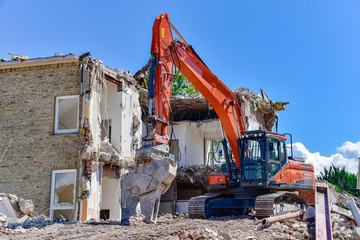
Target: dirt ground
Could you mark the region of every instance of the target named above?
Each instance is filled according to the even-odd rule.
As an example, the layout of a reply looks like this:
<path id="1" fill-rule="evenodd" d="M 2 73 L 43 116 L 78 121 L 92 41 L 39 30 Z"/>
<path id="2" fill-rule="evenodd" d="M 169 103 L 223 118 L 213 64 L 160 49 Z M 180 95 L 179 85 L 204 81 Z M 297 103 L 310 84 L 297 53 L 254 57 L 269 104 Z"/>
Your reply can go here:
<path id="1" fill-rule="evenodd" d="M 145 224 L 138 219 L 132 218 L 130 226 L 98 224 L 55 224 L 47 226 L 41 229 L 34 228 L 28 229 L 21 229 L 10 231 L 0 233 L 0 239 L 17 239 L 21 240 L 30 239 L 126 239 L 169 239 L 173 240 L 178 239 L 179 235 L 190 237 L 186 239 L 194 239 L 189 236 L 194 236 L 195 232 L 204 239 L 302 239 L 307 239 L 306 234 L 299 233 L 295 235 L 294 232 L 288 231 L 281 227 L 282 223 L 265 228 L 261 227 L 261 224 L 257 224 L 254 218 L 244 217 L 232 217 L 212 218 L 208 220 L 190 219 L 185 216 L 172 217 L 170 214 L 159 218 L 157 224 Z"/>

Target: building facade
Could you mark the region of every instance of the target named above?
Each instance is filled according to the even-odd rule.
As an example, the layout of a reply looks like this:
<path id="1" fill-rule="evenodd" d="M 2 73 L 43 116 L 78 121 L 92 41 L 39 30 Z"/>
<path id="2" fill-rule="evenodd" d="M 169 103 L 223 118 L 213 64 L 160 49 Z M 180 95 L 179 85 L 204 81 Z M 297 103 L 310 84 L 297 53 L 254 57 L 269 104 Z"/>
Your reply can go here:
<path id="1" fill-rule="evenodd" d="M 11 193 L 34 201 L 36 214 L 44 214 L 54 218 L 74 219 L 84 221 L 93 218 L 120 218 L 120 207 L 119 203 L 121 174 L 133 163 L 134 152 L 141 140 L 141 120 L 136 83 L 130 74 L 105 67 L 100 61 L 85 56 L 69 55 L 0 62 L 0 192 Z"/>

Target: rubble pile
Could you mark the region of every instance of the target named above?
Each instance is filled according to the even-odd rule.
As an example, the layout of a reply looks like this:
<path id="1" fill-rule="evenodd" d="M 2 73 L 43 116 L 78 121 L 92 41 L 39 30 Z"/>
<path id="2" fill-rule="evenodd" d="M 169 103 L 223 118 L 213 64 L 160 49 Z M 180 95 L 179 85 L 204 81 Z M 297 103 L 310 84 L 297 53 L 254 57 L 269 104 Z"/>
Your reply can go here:
<path id="1" fill-rule="evenodd" d="M 176 177 L 177 181 L 181 181 L 193 183 L 200 183 L 204 186 L 208 185 L 207 184 L 207 177 L 206 179 L 207 174 L 218 174 L 222 172 L 221 170 L 221 166 L 219 165 L 205 166 L 207 165 L 195 165 L 187 166 L 189 165 L 185 165 L 178 169 Z"/>
<path id="2" fill-rule="evenodd" d="M 353 198 L 355 202 L 358 207 L 360 206 L 360 200 L 359 198 L 352 195 L 346 192 L 341 192 L 341 194 L 338 194 L 336 204 L 338 206 L 345 209 L 350 210 L 348 203 L 348 201 L 349 201 Z"/>
<path id="3" fill-rule="evenodd" d="M 272 224 L 263 226 L 261 223 L 257 224 L 259 232 L 260 231 L 268 232 L 270 234 L 282 234 L 291 235 L 290 239 L 312 239 L 315 232 L 314 231 L 314 224 L 311 222 L 307 222 L 303 221 L 300 219 L 288 219 L 288 220 L 281 222 L 276 222 Z"/>
<path id="4" fill-rule="evenodd" d="M 133 167 L 135 164 L 135 160 L 134 162 L 133 158 L 128 157 L 128 158 L 121 156 L 119 152 L 114 148 L 107 138 L 105 138 L 102 142 L 102 146 L 99 153 L 99 160 L 105 163 L 122 167 Z"/>
<path id="5" fill-rule="evenodd" d="M 193 231 L 185 231 L 185 230 L 175 233 L 178 236 L 174 236 L 167 239 L 172 240 L 183 240 L 190 239 L 194 240 L 205 239 L 212 239 L 225 240 L 229 240 L 233 239 L 230 235 L 222 231 L 218 231 L 217 229 L 209 227 L 204 227 L 206 228 L 199 228 Z"/>
<path id="6" fill-rule="evenodd" d="M 250 112 L 249 116 L 256 122 L 261 123 L 266 126 L 266 130 L 271 131 L 275 123 L 278 118 L 276 111 L 281 111 L 286 110 L 284 106 L 289 103 L 279 102 L 272 102 L 267 96 L 263 90 L 261 90 L 262 96 L 258 94 L 254 93 L 247 88 L 237 88 L 234 93 L 239 103 L 243 103 L 241 106 L 243 111 Z M 249 124 L 248 122 L 244 124 Z M 247 130 L 249 127 L 247 125 Z"/>
<path id="7" fill-rule="evenodd" d="M 360 227 L 355 224 L 354 218 L 349 210 L 348 201 L 354 197 L 356 204 L 359 205 L 359 199 L 345 192 L 339 193 L 341 194 L 333 193 L 337 197 L 331 206 L 331 212 L 332 232 L 334 239 L 360 239 Z M 277 222 L 267 225 L 257 224 L 258 228 L 258 231 L 263 231 L 268 232 L 272 234 L 277 233 L 285 233 L 291 236 L 290 240 L 291 239 L 315 239 L 315 220 L 316 220 L 314 207 L 309 207 L 307 211 L 304 214 L 302 219 L 289 219 L 281 222 Z"/>
<path id="8" fill-rule="evenodd" d="M 26 232 L 20 229 L 26 229 L 34 227 L 40 229 L 48 225 L 55 223 L 77 223 L 74 221 L 67 221 L 57 218 L 52 220 L 44 215 L 34 216 L 34 205 L 32 200 L 26 200 L 13 194 L 0 193 L 0 232 L 5 233 L 9 233 Z"/>
<path id="9" fill-rule="evenodd" d="M 360 239 L 360 228 L 356 226 L 356 224 L 353 220 L 349 219 L 346 217 L 336 213 L 331 213 L 332 223 L 332 230 L 333 236 L 337 239 Z"/>
<path id="10" fill-rule="evenodd" d="M 0 194 L 0 226 L 8 227 L 8 224 L 14 224 L 21 223 L 27 220 L 29 216 L 33 213 L 34 209 L 34 206 L 32 201 L 30 200 L 26 200 L 13 194 L 1 193 Z"/>
<path id="11" fill-rule="evenodd" d="M 131 157 L 123 157 L 112 145 L 112 144 L 106 139 L 101 142 L 102 143 L 102 147 L 100 148 L 98 153 L 99 157 L 99 161 L 104 163 L 118 166 L 128 168 L 128 167 L 132 167 L 135 163 L 133 158 Z M 95 155 L 95 150 L 91 147 L 87 145 L 86 145 L 82 147 L 81 152 L 81 157 L 83 160 L 87 160 L 89 161 L 93 159 L 96 159 Z"/>

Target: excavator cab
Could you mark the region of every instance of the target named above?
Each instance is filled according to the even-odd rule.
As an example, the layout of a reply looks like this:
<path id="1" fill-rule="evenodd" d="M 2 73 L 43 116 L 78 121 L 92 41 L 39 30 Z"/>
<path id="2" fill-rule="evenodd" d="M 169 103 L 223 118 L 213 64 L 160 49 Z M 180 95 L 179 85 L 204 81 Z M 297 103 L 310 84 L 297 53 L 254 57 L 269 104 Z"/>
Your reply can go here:
<path id="1" fill-rule="evenodd" d="M 286 139 L 283 135 L 272 133 L 265 131 L 248 131 L 242 133 L 239 146 L 240 146 L 240 156 L 241 186 L 267 187 L 273 180 L 276 175 L 283 167 L 287 162 L 287 150 L 285 141 Z"/>

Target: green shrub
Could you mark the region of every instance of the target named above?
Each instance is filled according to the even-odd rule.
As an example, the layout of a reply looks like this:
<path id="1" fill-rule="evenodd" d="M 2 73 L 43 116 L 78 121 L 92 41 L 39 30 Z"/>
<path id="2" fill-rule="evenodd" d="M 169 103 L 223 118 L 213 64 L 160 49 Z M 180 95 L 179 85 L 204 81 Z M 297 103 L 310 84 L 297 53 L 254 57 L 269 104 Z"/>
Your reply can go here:
<path id="1" fill-rule="evenodd" d="M 326 180 L 330 183 L 334 185 L 337 192 L 345 191 L 355 196 L 360 197 L 360 191 L 356 189 L 357 183 L 357 177 L 355 174 L 347 172 L 344 167 L 340 168 L 341 167 L 337 167 L 332 164 L 329 169 L 325 168 L 323 172 L 320 172 L 320 175 L 317 176 L 317 179 L 322 180 Z"/>

